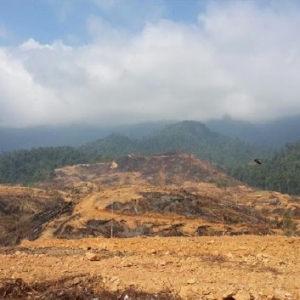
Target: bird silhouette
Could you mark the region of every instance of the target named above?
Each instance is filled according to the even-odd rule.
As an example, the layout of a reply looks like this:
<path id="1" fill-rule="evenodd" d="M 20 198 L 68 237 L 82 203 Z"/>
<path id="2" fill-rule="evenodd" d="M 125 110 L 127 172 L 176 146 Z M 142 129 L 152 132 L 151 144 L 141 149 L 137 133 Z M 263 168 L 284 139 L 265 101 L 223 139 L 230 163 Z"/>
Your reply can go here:
<path id="1" fill-rule="evenodd" d="M 257 158 L 253 160 L 255 161 L 254 162 L 260 165 L 262 164 L 261 160 Z"/>

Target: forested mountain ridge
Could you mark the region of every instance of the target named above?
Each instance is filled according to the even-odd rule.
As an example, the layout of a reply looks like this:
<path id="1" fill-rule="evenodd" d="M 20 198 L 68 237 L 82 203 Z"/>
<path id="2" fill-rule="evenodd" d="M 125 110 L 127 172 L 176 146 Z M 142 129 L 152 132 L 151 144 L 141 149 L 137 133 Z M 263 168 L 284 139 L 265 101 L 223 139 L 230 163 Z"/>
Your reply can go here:
<path id="1" fill-rule="evenodd" d="M 281 119 L 259 124 L 251 123 L 246 121 L 236 120 L 226 115 L 223 119 L 206 121 L 206 124 L 209 129 L 220 134 L 224 136 L 228 136 L 235 137 L 249 143 L 254 144 L 265 146 L 281 148 L 287 143 L 295 142 L 300 139 L 300 116 L 287 117 Z"/>
<path id="2" fill-rule="evenodd" d="M 139 144 L 137 140 L 128 137 L 120 134 L 113 133 L 106 137 L 84 145 L 79 148 L 87 157 L 92 158 L 97 160 L 100 157 L 116 158 L 130 153 L 139 151 Z"/>
<path id="3" fill-rule="evenodd" d="M 184 121 L 179 123 L 173 124 L 157 132 L 138 140 L 134 140 L 120 135 L 111 135 L 107 137 L 88 144 L 79 149 L 95 156 L 100 155 L 109 155 L 114 158 L 134 152 L 146 155 L 162 152 L 178 151 L 193 154 L 199 158 L 208 162 L 217 164 L 224 167 L 232 167 L 247 162 L 259 153 L 263 155 L 262 148 L 256 147 L 236 139 L 228 137 L 224 137 L 217 133 L 212 132 L 202 123 L 194 121 Z"/>
<path id="4" fill-rule="evenodd" d="M 192 121 L 185 121 L 172 125 L 170 125 L 156 134 L 146 137 L 142 140 L 145 153 L 153 145 L 157 145 L 151 149 L 153 152 L 168 151 L 174 150 L 194 154 L 199 158 L 208 162 L 216 164 L 227 168 L 242 163 L 249 161 L 260 149 L 235 138 L 225 137 L 208 129 L 203 123 Z"/>
<path id="5" fill-rule="evenodd" d="M 41 126 L 25 128 L 0 128 L 0 151 L 9 151 L 42 147 L 46 147 L 69 146 L 78 147 L 94 141 L 98 139 L 102 139 L 112 134 L 117 134 L 124 135 L 133 139 L 139 139 L 164 129 L 168 125 L 178 123 L 178 121 L 158 121 L 156 122 L 148 122 L 129 125 L 108 126 L 102 125 L 72 124 L 68 125 L 46 126 Z M 209 120 L 204 123 L 210 131 L 215 132 L 223 136 L 229 136 L 232 138 L 237 138 L 247 143 L 261 145 L 265 147 L 283 147 L 286 143 L 297 141 L 300 137 L 300 133 L 298 129 L 300 126 L 300 116 L 287 117 L 261 124 L 252 123 L 234 119 L 226 115 L 223 119 Z"/>
<path id="6" fill-rule="evenodd" d="M 223 168 L 229 168 L 233 166 L 237 166 L 250 160 L 259 153 L 263 153 L 259 149 L 238 140 L 227 137 L 223 137 L 217 133 L 211 132 L 203 123 L 192 121 L 186 121 L 170 125 L 163 129 L 140 139 L 133 139 L 123 135 L 117 134 L 112 134 L 107 137 L 85 145 L 79 148 L 65 147 L 55 147 L 35 148 L 31 150 L 21 150 L 10 152 L 6 152 L 0 155 L 0 183 L 29 183 L 45 179 L 50 176 L 55 168 L 82 163 L 89 163 L 100 162 L 115 159 L 122 156 L 133 153 L 138 153 L 144 155 L 148 155 L 163 152 L 183 152 L 196 155 L 200 159 Z"/>
<path id="7" fill-rule="evenodd" d="M 54 168 L 83 163 L 90 163 L 111 160 L 132 153 L 138 153 L 144 155 L 172 151 L 190 153 L 207 162 L 218 166 L 227 171 L 235 178 L 249 185 L 263 189 L 274 190 L 286 193 L 300 194 L 300 141 L 288 144 L 273 156 L 272 152 L 263 151 L 262 149 L 233 138 L 225 137 L 211 131 L 203 123 L 192 121 L 186 121 L 170 125 L 157 132 L 139 139 L 134 139 L 117 134 L 111 135 L 99 140 L 85 145 L 79 148 L 67 147 L 56 147 L 36 148 L 29 150 L 23 150 L 1 153 L 0 158 L 0 183 L 19 183 L 26 184 L 47 179 L 52 176 Z M 249 163 L 256 157 L 261 158 L 263 162 L 262 166 Z"/>

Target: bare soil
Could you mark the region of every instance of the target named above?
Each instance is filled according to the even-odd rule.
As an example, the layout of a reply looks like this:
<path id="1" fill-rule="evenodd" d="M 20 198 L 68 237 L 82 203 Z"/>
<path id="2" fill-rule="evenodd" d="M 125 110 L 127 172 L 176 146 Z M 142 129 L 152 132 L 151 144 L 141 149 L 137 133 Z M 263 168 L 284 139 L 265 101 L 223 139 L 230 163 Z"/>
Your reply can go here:
<path id="1" fill-rule="evenodd" d="M 145 238 L 116 239 L 94 238 L 75 240 L 44 239 L 31 242 L 25 239 L 19 247 L 9 248 L 2 248 L 0 258 L 1 280 L 7 283 L 4 279 L 14 280 L 20 277 L 31 289 L 32 296 L 40 290 L 34 287 L 42 284 L 51 286 L 50 282 L 65 282 L 64 290 L 79 288 L 82 294 L 85 288 L 89 288 L 90 296 L 81 299 L 104 299 L 99 296 L 104 291 L 112 293 L 111 299 L 151 299 L 147 297 L 152 294 L 152 299 L 167 299 L 154 296 L 164 292 L 169 298 L 188 299 L 300 299 L 300 260 L 299 256 L 300 242 L 299 238 L 278 236 L 242 236 L 234 237 L 225 236 L 221 237 L 179 237 L 163 238 L 159 237 Z M 146 293 L 143 295 L 134 295 L 129 298 L 129 290 Z"/>
<path id="2" fill-rule="evenodd" d="M 56 171 L 57 177 L 52 181 L 39 184 L 39 189 L 10 186 L 0 186 L 0 299 L 200 299 L 249 300 L 260 299 L 300 299 L 300 198 L 271 191 L 259 191 L 245 186 L 207 164 L 196 159 L 192 155 L 174 153 L 157 155 L 150 157 L 128 156 L 108 164 L 70 166 Z"/>

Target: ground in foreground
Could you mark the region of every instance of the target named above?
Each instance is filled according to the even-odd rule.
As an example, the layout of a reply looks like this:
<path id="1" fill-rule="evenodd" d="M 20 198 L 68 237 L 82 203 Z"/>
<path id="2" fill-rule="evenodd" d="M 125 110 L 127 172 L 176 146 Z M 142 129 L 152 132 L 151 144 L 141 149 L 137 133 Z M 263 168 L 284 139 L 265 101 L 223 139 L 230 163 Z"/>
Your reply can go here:
<path id="1" fill-rule="evenodd" d="M 163 237 L 116 239 L 92 238 L 78 240 L 42 239 L 31 242 L 25 240 L 16 248 L 1 248 L 0 259 L 1 280 L 0 285 L 1 298 L 13 297 L 14 293 L 23 292 L 22 299 L 81 299 L 234 299 L 300 299 L 300 259 L 299 254 L 300 242 L 299 238 L 278 236 L 225 236 L 221 237 Z M 54 297 L 50 292 L 56 284 L 56 293 Z"/>

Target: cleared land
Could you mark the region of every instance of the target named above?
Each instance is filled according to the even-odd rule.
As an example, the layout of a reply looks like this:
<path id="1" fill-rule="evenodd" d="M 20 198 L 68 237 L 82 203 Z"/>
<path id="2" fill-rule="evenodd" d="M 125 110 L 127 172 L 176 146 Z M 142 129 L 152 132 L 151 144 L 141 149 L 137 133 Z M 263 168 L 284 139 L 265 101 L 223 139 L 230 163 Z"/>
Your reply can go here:
<path id="1" fill-rule="evenodd" d="M 300 299 L 300 203 L 299 198 L 270 191 L 258 191 L 242 185 L 221 172 L 189 155 L 173 153 L 148 157 L 129 156 L 109 164 L 81 165 L 57 170 L 57 177 L 51 182 L 41 183 L 38 189 L 9 186 L 0 186 L 0 293 L 0 298 L 23 299 L 221 299 L 229 300 L 256 299 Z"/>

